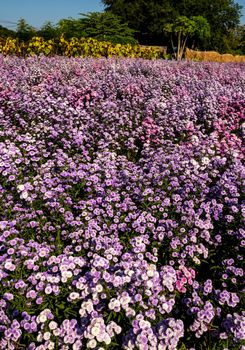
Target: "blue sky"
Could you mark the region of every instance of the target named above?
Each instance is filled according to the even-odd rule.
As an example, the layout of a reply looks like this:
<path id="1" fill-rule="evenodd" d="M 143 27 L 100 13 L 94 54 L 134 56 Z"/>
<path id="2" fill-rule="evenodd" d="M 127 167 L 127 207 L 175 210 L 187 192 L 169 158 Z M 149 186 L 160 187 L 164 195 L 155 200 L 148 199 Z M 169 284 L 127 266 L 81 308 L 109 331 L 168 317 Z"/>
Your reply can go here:
<path id="1" fill-rule="evenodd" d="M 103 6 L 100 0 L 0 0 L 0 24 L 10 28 L 15 28 L 15 24 L 21 16 L 31 25 L 38 28 L 47 20 L 49 20 L 55 24 L 62 18 L 66 18 L 71 17 L 75 18 L 79 16 L 79 13 L 83 13 L 97 11 L 103 11 Z M 242 23 L 245 23 L 245 0 L 236 0 L 239 4 L 243 5 L 243 14 Z"/>
<path id="2" fill-rule="evenodd" d="M 236 0 L 238 1 L 234 1 L 236 2 L 243 6 L 242 12 L 243 16 L 242 15 L 241 21 L 244 25 L 245 23 L 245 0 Z"/>
<path id="3" fill-rule="evenodd" d="M 84 13 L 96 11 L 103 11 L 103 6 L 100 0 L 0 0 L 0 24 L 10 27 L 16 23 L 20 17 L 24 18 L 29 24 L 35 27 L 39 28 L 45 21 L 49 20 L 55 24 L 61 19 L 64 18 L 73 17 L 74 18 L 79 17 L 79 13 Z M 2 22 L 5 21 L 14 22 L 12 23 L 8 23 Z"/>

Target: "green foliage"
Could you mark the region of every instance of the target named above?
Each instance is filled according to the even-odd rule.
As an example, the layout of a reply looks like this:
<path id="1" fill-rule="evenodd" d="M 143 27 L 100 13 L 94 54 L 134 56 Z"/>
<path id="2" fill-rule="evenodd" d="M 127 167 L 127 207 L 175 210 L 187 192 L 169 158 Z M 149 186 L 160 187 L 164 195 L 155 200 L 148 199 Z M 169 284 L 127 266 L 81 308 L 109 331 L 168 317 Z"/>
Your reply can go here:
<path id="1" fill-rule="evenodd" d="M 234 0 L 163 0 L 133 0 L 129 2 L 128 0 L 101 0 L 106 7 L 106 11 L 113 13 L 121 17 L 124 22 L 128 22 L 130 27 L 140 32 L 141 39 L 146 32 L 153 42 L 161 44 L 165 38 L 158 36 L 162 29 L 167 23 L 172 22 L 179 16 L 185 16 L 189 18 L 195 16 L 203 16 L 208 22 L 210 26 L 210 36 L 209 40 L 195 40 L 200 49 L 206 49 L 220 51 L 225 51 L 226 47 L 225 42 L 230 30 L 236 28 L 239 24 L 239 20 L 241 16 L 241 6 L 237 4 Z"/>
<path id="2" fill-rule="evenodd" d="M 192 20 L 194 21 L 195 30 L 193 34 L 200 39 L 204 39 L 204 40 L 208 38 L 209 39 L 211 35 L 210 25 L 209 24 L 207 20 L 207 19 L 202 16 L 192 16 L 191 19 Z"/>
<path id="3" fill-rule="evenodd" d="M 67 18 L 69 19 L 63 19 L 58 22 L 57 27 L 57 31 L 58 35 L 62 35 L 67 39 L 69 39 L 73 37 L 77 37 L 78 38 L 83 36 L 83 34 L 80 27 L 79 22 L 78 20 L 71 18 Z"/>
<path id="4" fill-rule="evenodd" d="M 31 39 L 32 37 L 36 35 L 36 33 L 35 29 L 26 22 L 25 19 L 22 18 L 18 20 L 17 27 L 16 35 L 19 40 L 23 41 L 27 41 Z"/>
<path id="5" fill-rule="evenodd" d="M 203 42 L 201 43 L 200 48 L 209 50 L 213 50 L 221 52 L 226 52 L 227 49 L 225 44 L 226 38 L 229 34 L 230 30 L 234 29 L 239 25 L 239 21 L 241 16 L 241 6 L 237 4 L 234 0 L 184 0 L 186 1 L 180 0 L 178 3 L 179 10 L 183 15 L 190 16 L 196 16 L 200 15 L 207 19 L 210 26 L 211 31 L 211 35 L 208 41 L 206 41 L 203 46 Z"/>
<path id="6" fill-rule="evenodd" d="M 245 25 L 243 25 L 236 27 L 236 28 L 229 31 L 228 35 L 224 38 L 225 52 L 233 54 L 244 55 L 245 53 Z"/>
<path id="7" fill-rule="evenodd" d="M 173 34 L 177 39 L 177 50 L 175 54 L 177 60 L 180 60 L 183 56 L 186 45 L 187 39 L 195 36 L 201 38 L 206 38 L 210 36 L 210 29 L 209 25 L 207 21 L 204 17 L 200 16 L 195 16 L 188 18 L 185 16 L 178 16 L 176 20 L 171 23 L 166 24 L 163 29 L 163 31 L 171 34 L 171 43 L 174 50 Z"/>
<path id="8" fill-rule="evenodd" d="M 82 17 L 78 19 L 62 19 L 58 24 L 57 31 L 59 35 L 63 35 L 66 39 L 70 39 L 74 37 L 78 38 L 83 37 L 87 38 L 91 37 L 101 41 L 109 41 L 115 44 L 118 43 L 125 44 L 129 43 L 132 44 L 136 44 L 137 41 L 133 38 L 134 30 L 130 29 L 126 23 L 122 23 L 120 18 L 114 14 L 110 13 L 91 12 L 87 14 L 82 14 L 81 13 Z"/>
<path id="9" fill-rule="evenodd" d="M 2 38 L 13 37 L 15 36 L 15 32 L 11 30 L 0 25 L 0 37 Z"/>
<path id="10" fill-rule="evenodd" d="M 134 30 L 130 29 L 126 23 L 122 23 L 119 17 L 111 13 L 105 13 L 93 12 L 88 14 L 81 14 L 83 17 L 79 21 L 80 26 L 82 33 L 84 37 L 91 37 L 100 40 L 110 41 L 115 44 L 117 43 L 126 44 L 128 43 L 133 44 L 137 43 L 133 36 Z"/>
<path id="11" fill-rule="evenodd" d="M 129 27 L 134 29 L 142 41 L 144 37 L 151 37 L 149 44 L 161 44 L 162 38 L 162 29 L 169 19 L 171 19 L 178 15 L 178 13 L 175 8 L 175 7 L 171 5 L 171 1 L 167 0 L 158 1 L 152 0 L 134 0 L 130 1 L 124 0 L 105 0 L 101 1 L 106 5 L 106 11 L 113 13 L 121 17 L 122 21 L 128 23 Z"/>
<path id="12" fill-rule="evenodd" d="M 44 24 L 38 32 L 37 31 L 38 36 L 39 36 L 45 39 L 45 40 L 49 40 L 57 37 L 58 35 L 57 28 L 49 21 L 48 21 L 44 23 Z"/>

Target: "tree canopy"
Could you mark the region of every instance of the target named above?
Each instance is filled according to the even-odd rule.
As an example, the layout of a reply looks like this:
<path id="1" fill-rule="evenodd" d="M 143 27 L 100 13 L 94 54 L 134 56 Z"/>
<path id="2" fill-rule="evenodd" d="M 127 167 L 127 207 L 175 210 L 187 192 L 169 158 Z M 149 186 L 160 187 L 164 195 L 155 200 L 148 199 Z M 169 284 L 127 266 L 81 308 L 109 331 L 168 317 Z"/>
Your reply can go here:
<path id="1" fill-rule="evenodd" d="M 92 12 L 87 14 L 80 14 L 82 18 L 76 19 L 69 18 L 67 19 L 62 19 L 58 24 L 57 30 L 59 34 L 64 34 L 65 38 L 78 37 L 91 37 L 100 40 L 110 41 L 114 43 L 137 43 L 133 36 L 134 30 L 130 29 L 126 23 L 122 23 L 121 18 L 114 14 L 109 12 Z"/>
<path id="2" fill-rule="evenodd" d="M 106 10 L 117 15 L 121 17 L 123 21 L 128 23 L 129 27 L 135 30 L 138 34 L 139 39 L 147 42 L 148 38 L 153 42 L 157 41 L 157 39 L 162 40 L 162 27 L 166 24 L 167 20 L 174 18 L 178 14 L 174 8 L 171 4 L 169 0 L 156 1 L 152 0 L 134 0 L 130 1 L 124 0 L 105 0 L 101 1 L 106 5 Z"/>
<path id="3" fill-rule="evenodd" d="M 241 6 L 237 4 L 234 0 L 149 0 L 102 0 L 105 6 L 106 11 L 111 12 L 121 17 L 123 21 L 128 22 L 129 26 L 142 34 L 147 33 L 151 36 L 153 41 L 159 41 L 160 45 L 162 38 L 159 34 L 164 26 L 166 24 L 180 16 L 185 16 L 189 18 L 193 16 L 202 16 L 209 22 L 211 35 L 208 43 L 204 41 L 203 44 L 204 48 L 211 48 L 220 51 L 226 51 L 226 46 L 225 41 L 230 31 L 238 26 L 239 24 L 241 13 Z"/>
<path id="4" fill-rule="evenodd" d="M 94 12 L 87 14 L 82 14 L 82 19 L 79 19 L 79 25 L 81 29 L 82 33 L 84 37 L 92 37 L 98 40 L 106 40 L 116 43 L 135 43 L 136 41 L 133 35 L 135 30 L 130 29 L 126 23 L 122 23 L 121 18 L 114 14 L 109 12 Z"/>
<path id="5" fill-rule="evenodd" d="M 37 33 L 40 36 L 47 40 L 54 38 L 58 35 L 57 29 L 50 21 L 46 21 L 41 28 Z"/>
<path id="6" fill-rule="evenodd" d="M 13 37 L 15 36 L 15 32 L 14 31 L 7 28 L 1 25 L 0 26 L 0 37 L 3 38 L 9 37 Z"/>
<path id="7" fill-rule="evenodd" d="M 205 18 L 201 16 L 194 16 L 190 18 L 183 16 L 179 16 L 171 23 L 166 24 L 162 30 L 171 34 L 171 43 L 174 50 L 174 46 L 173 37 L 175 35 L 177 39 L 177 49 L 175 53 L 177 60 L 182 59 L 188 38 L 198 37 L 202 39 L 210 37 L 210 28 L 209 24 Z"/>
<path id="8" fill-rule="evenodd" d="M 25 19 L 21 18 L 20 18 L 17 24 L 17 28 L 16 33 L 17 37 L 21 40 L 26 41 L 30 40 L 36 33 L 35 29 L 27 23 Z"/>

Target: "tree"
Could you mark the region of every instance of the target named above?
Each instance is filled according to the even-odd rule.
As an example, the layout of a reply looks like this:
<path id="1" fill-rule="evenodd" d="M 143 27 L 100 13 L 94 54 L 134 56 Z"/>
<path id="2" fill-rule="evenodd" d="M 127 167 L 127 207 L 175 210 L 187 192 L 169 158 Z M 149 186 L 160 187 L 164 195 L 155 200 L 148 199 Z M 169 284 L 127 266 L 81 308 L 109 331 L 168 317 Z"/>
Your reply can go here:
<path id="1" fill-rule="evenodd" d="M 230 30 L 229 35 L 226 36 L 224 42 L 226 46 L 226 52 L 233 53 L 231 54 L 236 54 L 245 55 L 245 25 L 242 25 L 238 26 L 234 29 Z"/>
<path id="2" fill-rule="evenodd" d="M 7 28 L 1 25 L 0 26 L 0 38 L 15 37 L 15 33 L 14 31 Z"/>
<path id="3" fill-rule="evenodd" d="M 17 23 L 17 25 L 16 36 L 22 41 L 27 41 L 31 39 L 36 33 L 35 29 L 26 22 L 25 19 L 21 18 Z"/>
<path id="4" fill-rule="evenodd" d="M 143 37 L 143 33 L 150 33 L 152 38 L 152 43 L 157 42 L 161 43 L 159 34 L 162 30 L 163 26 L 168 23 L 175 20 L 178 16 L 185 16 L 189 18 L 193 16 L 203 16 L 209 23 L 211 30 L 210 40 L 205 43 L 205 49 L 214 49 L 220 51 L 224 51 L 225 47 L 224 43 L 225 37 L 231 29 L 235 29 L 239 23 L 241 15 L 241 6 L 237 4 L 234 0 L 130 0 L 102 0 L 105 6 L 105 10 L 113 13 L 121 17 L 124 22 L 128 22 L 129 26 L 141 33 L 140 37 Z M 200 43 L 204 46 L 204 40 Z"/>
<path id="5" fill-rule="evenodd" d="M 186 45 L 188 39 L 195 36 L 201 38 L 205 38 L 210 36 L 210 27 L 207 21 L 204 17 L 200 16 L 195 16 L 188 18 L 185 16 L 178 16 L 174 22 L 166 24 L 163 29 L 166 33 L 167 32 L 171 34 L 171 40 L 173 51 L 174 49 L 173 35 L 177 36 L 177 51 L 175 54 L 177 60 L 181 60 L 183 56 Z"/>
<path id="6" fill-rule="evenodd" d="M 80 28 L 84 37 L 91 37 L 100 40 L 110 41 L 114 43 L 119 43 L 124 44 L 128 43 L 135 44 L 136 42 L 133 36 L 134 30 L 130 29 L 126 23 L 122 23 L 121 19 L 116 15 L 109 13 L 101 12 L 103 13 L 96 12 L 92 12 L 88 14 L 82 14 L 81 13 L 82 17 L 79 21 Z"/>
<path id="7" fill-rule="evenodd" d="M 199 46 L 200 47 L 203 43 L 205 47 L 206 45 L 204 44 L 208 42 L 206 41 L 209 40 L 211 36 L 211 29 L 207 19 L 202 16 L 192 16 L 191 18 L 195 23 L 195 30 L 192 37 L 192 47 L 194 50 L 195 46 Z"/>
<path id="8" fill-rule="evenodd" d="M 57 27 L 57 31 L 58 35 L 64 35 L 64 37 L 68 39 L 74 37 L 80 37 L 84 35 L 82 34 L 79 22 L 77 19 L 69 18 L 67 19 L 62 19 L 58 22 Z"/>
<path id="9" fill-rule="evenodd" d="M 133 36 L 134 30 L 130 29 L 126 23 L 122 23 L 121 19 L 117 16 L 111 13 L 106 13 L 92 12 L 87 14 L 80 14 L 82 17 L 78 19 L 62 19 L 58 24 L 58 32 L 61 36 L 62 33 L 66 38 L 77 37 L 92 37 L 98 40 L 110 41 L 114 43 L 137 43 Z"/>
<path id="10" fill-rule="evenodd" d="M 114 14 L 120 17 L 122 21 L 128 23 L 129 27 L 135 30 L 137 37 L 141 43 L 160 44 L 162 40 L 162 29 L 169 19 L 171 19 L 178 15 L 175 9 L 171 4 L 171 0 L 163 0 L 159 1 L 153 0 L 103 0 L 102 2 L 106 5 L 105 10 Z"/>
<path id="11" fill-rule="evenodd" d="M 38 35 L 42 37 L 46 40 L 52 39 L 58 36 L 57 28 L 49 21 L 46 21 L 38 32 Z"/>
<path id="12" fill-rule="evenodd" d="M 229 36 L 230 31 L 235 29 L 239 25 L 241 14 L 241 9 L 242 7 L 233 0 L 176 0 L 173 2 L 177 7 L 180 14 L 188 17 L 200 15 L 207 19 L 210 26 L 210 30 L 211 34 L 209 41 L 203 46 L 203 41 L 200 49 L 210 49 L 215 50 L 221 52 L 226 52 L 227 48 L 226 43 L 226 37 Z"/>

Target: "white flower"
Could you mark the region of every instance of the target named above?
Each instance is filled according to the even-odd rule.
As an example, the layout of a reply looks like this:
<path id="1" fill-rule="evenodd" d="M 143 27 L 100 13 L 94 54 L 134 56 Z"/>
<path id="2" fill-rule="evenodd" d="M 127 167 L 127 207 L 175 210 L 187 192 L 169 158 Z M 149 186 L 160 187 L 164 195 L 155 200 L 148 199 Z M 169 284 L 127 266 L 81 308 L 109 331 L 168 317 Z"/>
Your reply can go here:
<path id="1" fill-rule="evenodd" d="M 198 136 L 194 135 L 191 137 L 191 140 L 194 144 L 199 142 L 199 140 Z"/>
<path id="2" fill-rule="evenodd" d="M 76 284 L 76 288 L 80 290 L 84 289 L 84 284 L 80 282 L 77 282 Z"/>
<path id="3" fill-rule="evenodd" d="M 168 105 L 164 102 L 159 102 L 158 106 L 162 108 L 164 108 Z"/>
<path id="4" fill-rule="evenodd" d="M 112 299 L 111 300 L 109 304 L 109 309 L 113 310 L 115 307 L 120 307 L 121 303 L 120 305 L 120 301 L 114 298 Z"/>
<path id="5" fill-rule="evenodd" d="M 202 164 L 206 165 L 209 164 L 210 161 L 208 157 L 203 157 L 202 160 Z"/>
<path id="6" fill-rule="evenodd" d="M 26 191 L 22 192 L 22 193 L 20 197 L 23 199 L 27 199 L 28 197 L 28 193 L 29 192 Z"/>
<path id="7" fill-rule="evenodd" d="M 126 312 L 126 316 L 129 317 L 134 317 L 136 313 L 133 309 L 129 307 L 130 308 L 127 308 Z"/>
<path id="8" fill-rule="evenodd" d="M 97 345 L 97 344 L 96 340 L 92 339 L 87 343 L 87 347 L 90 348 L 94 349 Z"/>
<path id="9" fill-rule="evenodd" d="M 40 257 L 45 257 L 46 253 L 47 252 L 43 249 L 41 249 L 38 254 Z"/>
<path id="10" fill-rule="evenodd" d="M 72 276 L 72 272 L 70 271 L 65 271 L 62 273 L 62 277 L 67 278 L 73 277 Z"/>
<path id="11" fill-rule="evenodd" d="M 111 343 L 111 338 L 108 333 L 105 333 L 104 335 L 104 339 L 103 339 L 107 346 L 108 345 Z"/>
<path id="12" fill-rule="evenodd" d="M 127 275 L 131 277 L 134 273 L 134 271 L 132 270 L 128 270 L 127 274 L 129 274 Z"/>
<path id="13" fill-rule="evenodd" d="M 87 316 L 86 315 L 86 311 L 84 309 L 80 308 L 79 313 L 81 317 Z"/>
<path id="14" fill-rule="evenodd" d="M 200 260 L 196 257 L 194 257 L 193 260 L 195 263 L 199 265 L 200 264 Z"/>
<path id="15" fill-rule="evenodd" d="M 59 336 L 61 332 L 60 329 L 55 329 L 53 332 L 53 333 L 55 336 Z"/>
<path id="16" fill-rule="evenodd" d="M 91 313 L 93 310 L 93 303 L 91 301 L 87 301 L 89 302 L 84 303 L 84 306 L 87 311 L 87 312 Z"/>
<path id="17" fill-rule="evenodd" d="M 139 327 L 142 329 L 150 328 L 151 326 L 150 322 L 149 321 L 141 320 L 139 322 Z"/>
<path id="18" fill-rule="evenodd" d="M 144 281 L 148 280 L 148 277 L 146 273 L 144 273 L 141 275 L 141 279 Z"/>
<path id="19" fill-rule="evenodd" d="M 98 293 L 103 291 L 103 286 L 100 284 L 98 284 L 95 289 L 96 289 L 96 290 Z"/>
<path id="20" fill-rule="evenodd" d="M 51 335 L 51 333 L 49 332 L 45 332 L 43 336 L 44 341 L 45 340 L 49 340 Z"/>
<path id="21" fill-rule="evenodd" d="M 191 162 L 194 167 L 198 169 L 200 166 L 196 160 L 194 159 L 192 159 Z"/>
<path id="22" fill-rule="evenodd" d="M 166 311 L 168 311 L 169 307 L 170 306 L 166 303 L 163 303 L 162 305 L 162 309 Z"/>
<path id="23" fill-rule="evenodd" d="M 101 330 L 99 326 L 94 326 L 93 328 L 92 326 L 91 333 L 93 336 L 97 336 L 101 331 Z"/>
<path id="24" fill-rule="evenodd" d="M 151 264 L 148 266 L 147 275 L 149 277 L 153 277 L 155 273 L 156 267 L 155 265 Z"/>
<path id="25" fill-rule="evenodd" d="M 114 300 L 111 300 L 108 306 L 110 310 L 113 310 L 114 308 Z"/>
<path id="26" fill-rule="evenodd" d="M 153 286 L 153 282 L 149 280 L 146 282 L 146 284 L 148 288 L 152 288 Z"/>
<path id="27" fill-rule="evenodd" d="M 96 336 L 97 341 L 99 342 L 103 342 L 104 340 L 104 332 L 99 334 Z"/>
<path id="28" fill-rule="evenodd" d="M 49 328 L 52 330 L 55 330 L 56 329 L 58 325 L 55 321 L 51 321 L 49 324 Z"/>
<path id="29" fill-rule="evenodd" d="M 129 296 L 124 296 L 120 297 L 120 302 L 122 306 L 126 306 L 130 303 L 131 299 Z"/>
<path id="30" fill-rule="evenodd" d="M 42 334 L 40 333 L 39 333 L 36 339 L 37 339 L 38 342 L 41 342 L 43 338 Z"/>
<path id="31" fill-rule="evenodd" d="M 43 314 L 47 315 L 51 313 L 51 310 L 47 308 L 48 309 L 45 309 L 40 313 Z"/>
<path id="32" fill-rule="evenodd" d="M 10 261 L 6 261 L 8 262 L 4 262 L 6 263 L 4 265 L 5 269 L 12 271 L 15 270 L 15 265 L 12 265 L 14 264 Z"/>
<path id="33" fill-rule="evenodd" d="M 48 345 L 48 349 L 51 350 L 53 350 L 55 347 L 55 343 L 54 342 L 50 342 Z"/>
<path id="34" fill-rule="evenodd" d="M 60 265 L 59 268 L 61 272 L 66 271 L 67 271 L 67 266 L 65 265 Z"/>
<path id="35" fill-rule="evenodd" d="M 120 326 L 116 325 L 114 329 L 116 334 L 120 334 L 122 332 L 122 328 Z"/>
<path id="36" fill-rule="evenodd" d="M 18 184 L 17 189 L 22 192 L 23 191 L 25 190 L 25 186 L 23 185 L 19 185 Z"/>
<path id="37" fill-rule="evenodd" d="M 101 325 L 105 323 L 104 322 L 103 318 L 99 317 L 92 319 L 91 324 L 93 326 L 95 326 L 99 324 Z"/>
<path id="38" fill-rule="evenodd" d="M 81 346 L 80 345 L 75 343 L 74 345 L 73 343 L 72 350 L 80 350 L 81 348 Z"/>
<path id="39" fill-rule="evenodd" d="M 47 318 L 45 314 L 40 314 L 37 318 L 37 322 L 39 323 L 43 323 L 47 321 Z"/>
<path id="40" fill-rule="evenodd" d="M 70 293 L 69 297 L 71 300 L 75 300 L 79 298 L 80 294 L 79 296 L 79 293 L 75 292 L 71 292 L 73 293 Z"/>
<path id="41" fill-rule="evenodd" d="M 173 337 L 174 335 L 174 331 L 170 328 L 169 328 L 165 331 L 167 336 L 169 337 Z"/>
<path id="42" fill-rule="evenodd" d="M 153 271 L 155 270 L 148 270 L 147 273 L 148 277 L 153 277 L 155 272 Z"/>
<path id="43" fill-rule="evenodd" d="M 45 289 L 45 294 L 51 294 L 52 292 L 52 288 L 49 286 L 48 285 Z"/>

